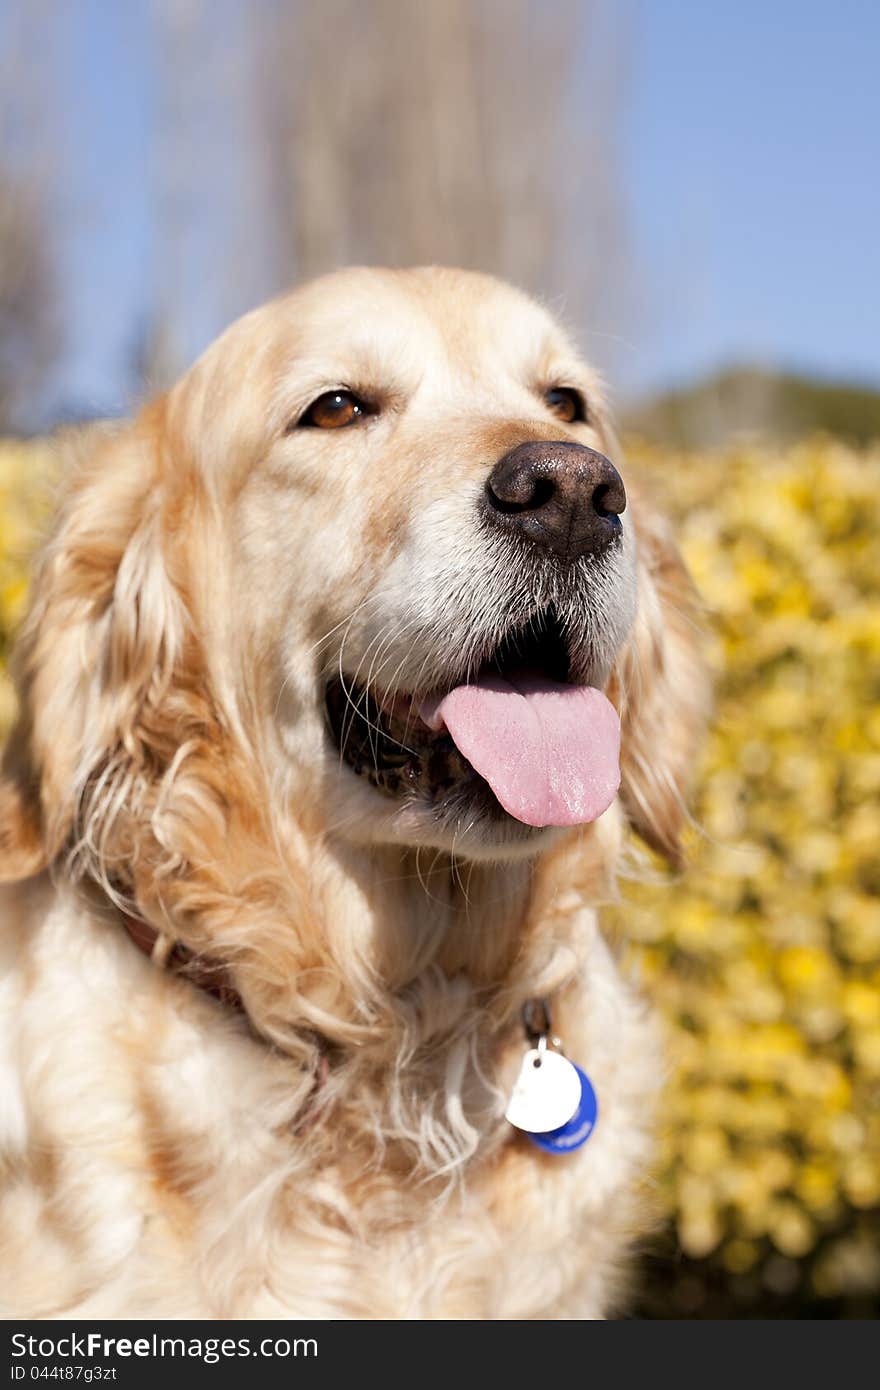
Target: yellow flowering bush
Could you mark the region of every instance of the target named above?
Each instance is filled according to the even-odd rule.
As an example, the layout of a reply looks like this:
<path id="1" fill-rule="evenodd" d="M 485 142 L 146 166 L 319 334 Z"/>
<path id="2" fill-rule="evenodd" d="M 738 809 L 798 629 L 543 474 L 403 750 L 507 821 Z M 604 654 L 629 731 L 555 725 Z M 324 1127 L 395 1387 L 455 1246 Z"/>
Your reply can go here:
<path id="1" fill-rule="evenodd" d="M 27 591 L 28 563 L 48 508 L 50 479 L 53 471 L 54 455 L 51 446 L 43 442 L 0 441 L 0 746 L 14 714 L 14 696 L 6 668 L 11 637 L 23 612 Z"/>
<path id="2" fill-rule="evenodd" d="M 645 985 L 667 1018 L 670 1082 L 663 1109 L 661 1191 L 674 1233 L 668 1252 L 649 1259 L 642 1307 L 647 1314 L 728 1315 L 810 1309 L 856 1313 L 872 1309 L 880 1289 L 880 628 L 880 449 L 858 452 L 826 439 L 776 451 L 764 446 L 677 455 L 636 445 L 630 453 L 676 520 L 682 545 L 706 602 L 710 653 L 717 672 L 717 706 L 699 785 L 691 867 L 677 882 L 630 880 L 617 915 Z M 23 605 L 27 553 L 44 510 L 52 455 L 43 444 L 0 444 L 0 664 Z M 12 690 L 0 676 L 0 734 L 12 718 Z"/>
<path id="3" fill-rule="evenodd" d="M 676 1233 L 675 1258 L 650 1268 L 648 1311 L 730 1315 L 772 1306 L 788 1311 L 820 1301 L 841 1312 L 864 1312 L 880 1294 L 880 651 L 880 447 L 860 453 L 828 440 L 806 442 L 779 453 L 759 446 L 680 456 L 635 445 L 631 454 L 674 518 L 683 548 L 706 604 L 710 651 L 717 674 L 717 705 L 699 786 L 690 867 L 675 884 L 629 883 L 618 915 L 647 987 L 667 1019 L 671 1082 L 663 1111 L 663 1190 Z"/>

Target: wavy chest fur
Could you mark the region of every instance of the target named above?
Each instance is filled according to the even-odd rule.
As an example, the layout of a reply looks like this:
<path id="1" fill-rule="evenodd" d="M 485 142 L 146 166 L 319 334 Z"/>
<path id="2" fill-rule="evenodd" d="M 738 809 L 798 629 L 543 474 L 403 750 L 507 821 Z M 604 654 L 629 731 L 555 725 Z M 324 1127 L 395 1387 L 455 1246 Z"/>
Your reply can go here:
<path id="1" fill-rule="evenodd" d="M 533 952 L 531 977 L 554 984 L 554 1025 L 595 1083 L 601 1106 L 597 1133 L 578 1154 L 543 1156 L 503 1121 L 504 1105 L 524 1048 L 522 1034 L 475 971 L 456 961 L 454 935 L 406 982 L 395 1038 L 334 1049 L 313 1116 L 314 1071 L 252 1036 L 245 1021 L 186 983 L 162 974 L 133 948 L 111 911 L 99 911 L 88 897 L 38 879 L 4 892 L 0 1147 L 0 1298 L 6 1316 L 473 1318 L 598 1317 L 613 1311 L 620 1293 L 622 1260 L 645 1218 L 635 1184 L 648 1152 L 646 1121 L 658 1077 L 652 1024 L 621 978 L 591 914 L 574 892 L 544 909 L 544 950 Z M 513 992 L 518 967 L 514 962 L 504 984 Z"/>

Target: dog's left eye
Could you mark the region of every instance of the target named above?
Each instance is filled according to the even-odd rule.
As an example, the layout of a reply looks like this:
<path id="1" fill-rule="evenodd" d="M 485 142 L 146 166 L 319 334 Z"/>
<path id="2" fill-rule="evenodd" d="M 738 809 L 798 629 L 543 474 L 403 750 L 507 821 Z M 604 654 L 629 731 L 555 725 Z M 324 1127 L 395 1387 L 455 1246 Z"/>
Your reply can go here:
<path id="1" fill-rule="evenodd" d="M 587 422 L 587 410 L 584 398 L 577 389 L 565 387 L 556 387 L 545 391 L 545 401 L 553 412 L 566 423 Z"/>
<path id="2" fill-rule="evenodd" d="M 343 390 L 334 390 L 325 393 L 314 401 L 298 421 L 298 426 L 313 427 L 324 429 L 337 429 L 349 426 L 371 413 L 367 405 L 351 392 Z"/>

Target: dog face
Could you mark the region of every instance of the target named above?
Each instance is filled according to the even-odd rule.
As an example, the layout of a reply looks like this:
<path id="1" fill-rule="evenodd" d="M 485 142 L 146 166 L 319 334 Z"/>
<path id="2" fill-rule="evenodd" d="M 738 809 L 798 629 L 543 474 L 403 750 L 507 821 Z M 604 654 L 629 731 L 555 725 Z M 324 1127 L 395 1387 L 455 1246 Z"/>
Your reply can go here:
<path id="1" fill-rule="evenodd" d="M 541 698 L 522 683 L 537 684 L 565 723 L 567 692 L 604 686 L 634 617 L 636 558 L 621 479 L 612 464 L 599 386 L 550 317 L 516 291 L 484 277 L 439 271 L 398 273 L 350 272 L 319 283 L 254 321 L 247 331 L 272 339 L 277 378 L 265 375 L 247 407 L 262 438 L 242 473 L 218 455 L 217 478 L 239 617 L 228 640 L 239 645 L 242 670 L 253 669 L 271 652 L 268 676 L 255 698 L 283 746 L 285 762 L 312 776 L 318 767 L 329 819 L 357 837 L 456 848 L 465 854 L 533 847 L 547 823 L 564 821 L 567 809 L 545 805 L 541 766 L 509 770 L 499 790 L 515 812 L 505 809 L 489 782 L 518 733 L 495 727 L 482 754 L 490 780 L 479 774 L 445 726 L 431 729 L 425 718 L 429 703 L 465 686 L 491 723 L 493 703 L 519 705 L 524 723 L 541 713 Z"/>
<path id="2" fill-rule="evenodd" d="M 21 659 L 23 720 L 7 772 L 7 848 L 20 859 L 61 846 L 96 788 L 125 810 L 129 848 L 144 817 L 161 842 L 174 834 L 161 820 L 185 762 L 217 789 L 233 760 L 248 765 L 254 797 L 353 841 L 429 845 L 482 859 L 534 853 L 555 827 L 593 822 L 616 797 L 621 716 L 623 797 L 641 832 L 674 855 L 681 821 L 681 789 L 691 754 L 690 707 L 702 698 L 683 568 L 659 518 L 636 508 L 617 469 L 599 383 L 549 315 L 519 292 L 481 275 L 432 269 L 399 272 L 352 270 L 316 282 L 234 324 L 174 390 L 131 427 L 86 448 L 40 572 Z"/>

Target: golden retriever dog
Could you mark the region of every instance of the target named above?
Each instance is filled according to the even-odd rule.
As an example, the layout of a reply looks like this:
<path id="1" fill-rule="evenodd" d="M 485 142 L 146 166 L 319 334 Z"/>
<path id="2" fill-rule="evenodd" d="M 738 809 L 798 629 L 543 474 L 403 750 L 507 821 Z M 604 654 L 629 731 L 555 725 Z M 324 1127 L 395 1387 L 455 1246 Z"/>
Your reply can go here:
<path id="1" fill-rule="evenodd" d="M 55 524 L 39 561 L 15 660 L 21 713 L 7 745 L 0 789 L 2 1036 L 0 1043 L 0 1297 L 6 1317 L 496 1319 L 608 1317 L 621 1307 L 631 1246 L 644 1228 L 652 1104 L 661 1075 L 655 1025 L 598 931 L 596 905 L 611 896 L 629 826 L 673 861 L 679 858 L 687 787 L 706 699 L 690 583 L 664 522 L 623 478 L 599 383 L 549 314 L 521 293 L 484 275 L 433 268 L 340 271 L 255 311 L 230 328 L 174 389 L 125 425 L 92 428 L 71 444 Z"/>

